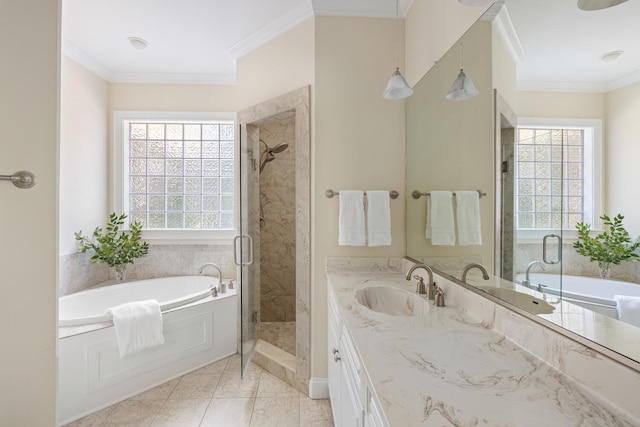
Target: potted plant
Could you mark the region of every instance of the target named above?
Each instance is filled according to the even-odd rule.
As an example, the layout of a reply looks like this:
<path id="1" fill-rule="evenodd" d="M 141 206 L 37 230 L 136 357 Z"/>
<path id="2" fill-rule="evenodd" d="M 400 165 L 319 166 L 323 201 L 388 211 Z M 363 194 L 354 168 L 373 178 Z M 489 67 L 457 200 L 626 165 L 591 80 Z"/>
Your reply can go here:
<path id="1" fill-rule="evenodd" d="M 134 259 L 147 255 L 149 246 L 147 242 L 141 241 L 141 234 L 142 226 L 138 221 L 131 223 L 129 232 L 120 229 L 127 217 L 125 213 L 119 216 L 112 212 L 109 217 L 109 222 L 104 233 L 102 228 L 96 227 L 91 238 L 82 235 L 82 230 L 75 233 L 75 237 L 79 244 L 80 251 L 83 253 L 90 249 L 95 251 L 95 255 L 91 258 L 90 262 L 96 264 L 107 264 L 115 269 L 117 282 L 121 282 L 124 278 L 127 264 L 133 264 Z"/>
<path id="2" fill-rule="evenodd" d="M 590 225 L 581 222 L 576 225 L 579 235 L 578 240 L 573 245 L 579 254 L 590 258 L 590 261 L 598 261 L 600 270 L 600 276 L 604 278 L 609 278 L 611 264 L 619 264 L 623 261 L 630 261 L 640 259 L 639 255 L 635 253 L 636 249 L 640 246 L 640 238 L 633 242 L 629 234 L 622 224 L 623 216 L 619 214 L 611 220 L 606 214 L 600 217 L 609 230 L 601 233 L 594 237 L 590 237 Z"/>

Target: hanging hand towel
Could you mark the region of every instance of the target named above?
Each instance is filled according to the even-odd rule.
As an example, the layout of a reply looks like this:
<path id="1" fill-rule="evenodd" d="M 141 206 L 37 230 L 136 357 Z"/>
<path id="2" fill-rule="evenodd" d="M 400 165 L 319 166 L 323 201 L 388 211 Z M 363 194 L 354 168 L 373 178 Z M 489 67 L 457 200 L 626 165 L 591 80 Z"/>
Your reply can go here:
<path id="1" fill-rule="evenodd" d="M 431 191 L 430 194 L 427 207 L 427 217 L 426 238 L 431 240 L 432 245 L 439 246 L 453 246 L 455 242 L 454 222 L 452 200 L 452 192 L 448 191 Z"/>
<path id="2" fill-rule="evenodd" d="M 462 246 L 473 245 L 482 245 L 480 212 L 479 199 L 479 193 L 476 191 L 455 191 L 456 196 L 457 206 L 456 212 L 457 218 L 458 244 Z"/>
<path id="3" fill-rule="evenodd" d="M 113 307 L 106 310 L 106 313 L 112 315 L 121 358 L 127 355 L 135 353 L 154 346 L 164 344 L 163 327 L 163 321 L 158 300 L 146 300 L 128 303 Z"/>
<path id="4" fill-rule="evenodd" d="M 368 204 L 367 211 L 367 218 L 368 246 L 387 246 L 391 244 L 391 223 L 389 195 L 389 191 L 368 191 L 366 192 Z"/>
<path id="5" fill-rule="evenodd" d="M 614 300 L 616 301 L 618 317 L 619 320 L 632 325 L 640 327 L 640 297 L 635 296 L 614 295 Z"/>
<path id="6" fill-rule="evenodd" d="M 342 190 L 340 193 L 339 222 L 339 245 L 344 246 L 365 246 L 365 227 L 364 204 L 364 191 L 348 191 Z"/>

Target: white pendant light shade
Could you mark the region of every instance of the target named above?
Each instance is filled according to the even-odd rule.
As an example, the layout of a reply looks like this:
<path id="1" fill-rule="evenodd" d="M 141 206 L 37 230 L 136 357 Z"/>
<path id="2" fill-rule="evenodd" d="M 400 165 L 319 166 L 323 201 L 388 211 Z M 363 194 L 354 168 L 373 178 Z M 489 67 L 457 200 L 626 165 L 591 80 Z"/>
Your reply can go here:
<path id="1" fill-rule="evenodd" d="M 476 96 L 480 93 L 479 92 L 469 77 L 466 76 L 462 69 L 461 69 L 459 74 L 452 86 L 450 91 L 447 93 L 446 98 L 453 101 L 462 100 L 466 100 Z"/>
<path id="2" fill-rule="evenodd" d="M 459 3 L 464 6 L 471 7 L 475 7 L 486 6 L 492 3 L 493 3 L 494 0 L 458 0 Z"/>
<path id="3" fill-rule="evenodd" d="M 391 77 L 383 94 L 383 98 L 390 100 L 403 99 L 408 97 L 413 94 L 413 89 L 409 87 L 409 86 L 405 79 L 400 72 L 398 67 L 395 71 Z"/>
<path id="4" fill-rule="evenodd" d="M 577 5 L 579 9 L 587 11 L 599 10 L 604 9 L 618 5 L 627 1 L 628 0 L 578 0 Z"/>

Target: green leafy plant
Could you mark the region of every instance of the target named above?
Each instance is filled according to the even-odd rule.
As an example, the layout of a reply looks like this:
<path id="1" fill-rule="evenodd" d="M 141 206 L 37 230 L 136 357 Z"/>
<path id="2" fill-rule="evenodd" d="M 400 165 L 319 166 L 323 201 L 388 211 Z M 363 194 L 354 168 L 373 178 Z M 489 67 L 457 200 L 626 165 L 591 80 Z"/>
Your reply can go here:
<path id="1" fill-rule="evenodd" d="M 79 243 L 80 252 L 85 253 L 88 249 L 96 252 L 89 262 L 97 264 L 106 264 L 111 267 L 115 267 L 117 272 L 123 272 L 127 264 L 133 264 L 134 259 L 147 255 L 149 247 L 148 243 L 141 241 L 141 235 L 142 225 L 138 222 L 131 223 L 129 232 L 121 229 L 127 216 L 123 214 L 119 216 L 112 212 L 109 217 L 109 222 L 104 233 L 102 228 L 96 227 L 91 238 L 82 235 L 82 230 L 75 233 L 75 238 Z"/>
<path id="2" fill-rule="evenodd" d="M 611 220 L 606 214 L 600 217 L 609 230 L 601 233 L 594 237 L 590 237 L 590 225 L 582 223 L 576 225 L 579 235 L 579 239 L 573 245 L 579 254 L 590 258 L 590 261 L 597 261 L 603 263 L 608 263 L 619 264 L 623 261 L 627 261 L 636 260 L 640 258 L 635 252 L 640 246 L 640 241 L 637 239 L 633 242 L 628 232 L 623 226 L 622 220 L 625 218 L 619 214 Z"/>

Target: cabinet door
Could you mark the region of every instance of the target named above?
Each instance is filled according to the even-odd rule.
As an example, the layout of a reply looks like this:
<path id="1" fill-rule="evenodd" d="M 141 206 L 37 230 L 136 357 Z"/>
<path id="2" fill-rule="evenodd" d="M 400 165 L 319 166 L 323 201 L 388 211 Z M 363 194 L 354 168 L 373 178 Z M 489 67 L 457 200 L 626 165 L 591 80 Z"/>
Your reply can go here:
<path id="1" fill-rule="evenodd" d="M 328 380 L 329 392 L 334 419 L 335 426 L 340 426 L 339 418 L 341 398 L 340 397 L 340 372 L 339 343 L 339 337 L 336 332 L 335 327 L 330 319 L 328 330 Z"/>
<path id="2" fill-rule="evenodd" d="M 363 413 L 360 398 L 357 394 L 353 383 L 350 379 L 349 373 L 347 371 L 347 365 L 344 363 L 340 363 L 340 394 L 341 398 L 340 407 L 340 423 L 335 427 L 362 427 Z"/>

